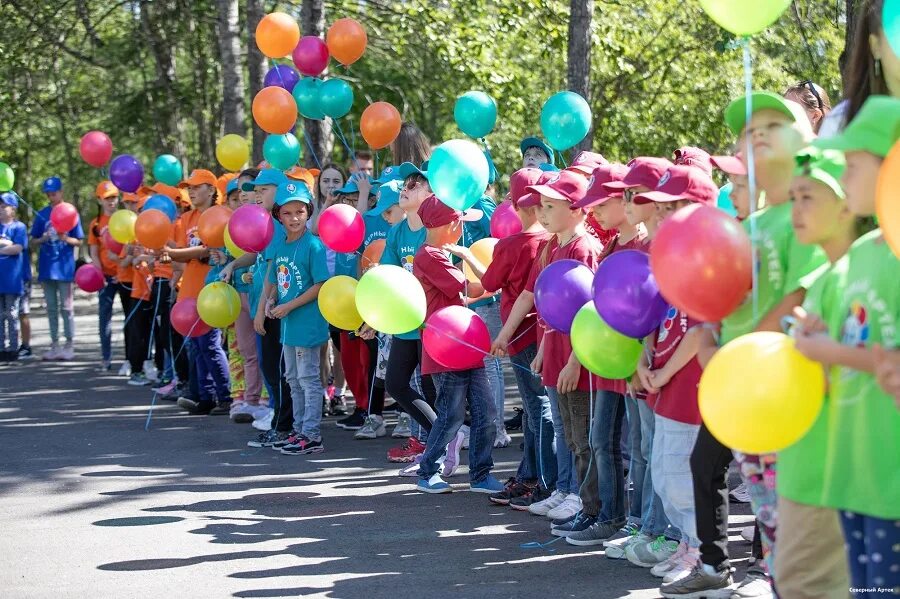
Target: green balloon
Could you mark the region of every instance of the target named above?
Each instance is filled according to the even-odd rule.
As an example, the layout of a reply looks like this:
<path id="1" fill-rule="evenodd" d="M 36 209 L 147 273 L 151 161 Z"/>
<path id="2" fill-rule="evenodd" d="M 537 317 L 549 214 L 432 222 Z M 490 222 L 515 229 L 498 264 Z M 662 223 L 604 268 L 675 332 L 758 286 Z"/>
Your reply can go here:
<path id="1" fill-rule="evenodd" d="M 264 142 L 263 153 L 265 159 L 273 168 L 281 170 L 287 170 L 296 165 L 299 159 L 301 150 L 299 142 L 295 136 L 289 132 L 285 134 L 272 134 L 268 135 Z"/>
<path id="2" fill-rule="evenodd" d="M 15 179 L 14 173 L 11 167 L 6 163 L 0 161 L 0 192 L 4 192 L 9 191 L 13 188 Z"/>
<path id="3" fill-rule="evenodd" d="M 426 299 L 422 286 L 412 273 L 402 267 L 391 265 L 378 265 L 365 273 L 359 280 L 355 298 L 357 310 L 369 326 L 380 332 L 393 335 L 411 332 L 421 327 L 425 319 L 426 311 Z"/>
<path id="4" fill-rule="evenodd" d="M 159 155 L 154 163 L 152 170 L 154 178 L 158 181 L 166 185 L 175 186 L 180 183 L 183 177 L 183 170 L 180 161 L 174 156 L 170 154 Z"/>
<path id="5" fill-rule="evenodd" d="M 643 347 L 640 341 L 623 335 L 614 330 L 600 317 L 592 301 L 589 301 L 577 312 L 571 328 L 571 341 L 573 349 L 580 363 L 591 372 L 602 377 L 612 379 L 629 379 L 635 372 Z"/>
<path id="6" fill-rule="evenodd" d="M 725 29 L 739 36 L 749 36 L 760 32 L 775 22 L 791 3 L 791 0 L 756 0 L 751 2 L 744 0 L 700 0 L 701 6 L 711 19 Z"/>

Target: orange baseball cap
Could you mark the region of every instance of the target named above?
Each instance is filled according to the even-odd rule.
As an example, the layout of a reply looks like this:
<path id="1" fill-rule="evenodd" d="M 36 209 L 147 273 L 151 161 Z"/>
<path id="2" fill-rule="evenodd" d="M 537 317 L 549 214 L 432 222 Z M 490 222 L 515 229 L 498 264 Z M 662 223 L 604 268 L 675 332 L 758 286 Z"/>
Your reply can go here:
<path id="1" fill-rule="evenodd" d="M 223 198 L 227 196 L 227 186 L 228 182 L 236 178 L 238 173 L 226 173 L 218 177 L 216 185 L 219 195 Z"/>
<path id="2" fill-rule="evenodd" d="M 124 192 L 122 195 L 122 201 L 130 203 L 135 202 L 137 203 L 137 207 L 140 211 L 146 201 L 147 197 L 136 193 Z"/>
<path id="3" fill-rule="evenodd" d="M 148 188 L 152 194 L 159 194 L 167 197 L 176 202 L 182 200 L 182 192 L 176 187 L 158 182 Z"/>
<path id="4" fill-rule="evenodd" d="M 178 184 L 179 189 L 194 186 L 198 186 L 203 184 L 207 184 L 217 188 L 217 178 L 212 171 L 204 169 L 194 169 L 186 180 L 183 181 Z"/>
<path id="5" fill-rule="evenodd" d="M 106 199 L 118 196 L 119 191 L 112 182 L 108 180 L 104 180 L 99 183 L 96 188 L 96 197 L 99 199 Z"/>
<path id="6" fill-rule="evenodd" d="M 296 165 L 284 172 L 288 178 L 306 183 L 310 191 L 314 190 L 315 183 L 315 179 L 320 173 L 320 169 L 307 169 Z"/>

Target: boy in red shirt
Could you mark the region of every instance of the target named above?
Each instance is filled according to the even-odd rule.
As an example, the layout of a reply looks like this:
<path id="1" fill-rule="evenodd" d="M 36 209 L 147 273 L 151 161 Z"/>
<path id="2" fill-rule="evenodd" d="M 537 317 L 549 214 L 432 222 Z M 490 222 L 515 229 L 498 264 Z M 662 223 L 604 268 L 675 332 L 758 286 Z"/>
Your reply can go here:
<path id="1" fill-rule="evenodd" d="M 496 433 L 495 421 L 496 411 L 482 357 L 464 369 L 452 369 L 439 365 L 423 346 L 421 370 L 423 376 L 431 375 L 437 387 L 436 418 L 429 434 L 425 450 L 420 459 L 418 490 L 427 493 L 447 493 L 452 489 L 441 477 L 439 460 L 448 444 L 464 421 L 467 399 L 471 415 L 469 457 L 470 490 L 483 493 L 496 493 L 503 490 L 504 486 L 490 474 L 493 464 L 491 454 Z M 418 213 L 427 232 L 425 242 L 418 250 L 413 261 L 413 274 L 421 282 L 427 301 L 427 316 L 447 306 L 465 306 L 464 295 L 479 297 L 485 292 L 479 283 L 468 283 L 461 270 L 454 266 L 442 248 L 448 244 L 457 244 L 462 232 L 461 217 L 462 213 L 447 206 L 431 195 L 419 206 Z"/>

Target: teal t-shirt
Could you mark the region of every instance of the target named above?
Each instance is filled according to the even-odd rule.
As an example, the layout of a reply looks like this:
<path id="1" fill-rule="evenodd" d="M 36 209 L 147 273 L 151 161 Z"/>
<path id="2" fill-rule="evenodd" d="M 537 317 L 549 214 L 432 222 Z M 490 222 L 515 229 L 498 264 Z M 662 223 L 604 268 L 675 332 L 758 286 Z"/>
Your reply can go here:
<path id="1" fill-rule="evenodd" d="M 412 274 L 414 257 L 419 248 L 424 244 L 427 232 L 424 226 L 415 232 L 411 230 L 406 219 L 392 227 L 387 234 L 385 248 L 381 261 L 382 264 L 401 266 Z M 418 329 L 407 333 L 399 334 L 393 336 L 400 339 L 413 340 L 421 338 Z"/>
<path id="2" fill-rule="evenodd" d="M 371 243 L 377 240 L 386 238 L 391 226 L 381 215 L 366 213 L 363 217 L 365 228 L 365 235 L 361 250 L 365 250 Z"/>
<path id="3" fill-rule="evenodd" d="M 298 297 L 316 284 L 324 283 L 329 277 L 325 256 L 325 247 L 318 237 L 307 231 L 297 240 L 290 242 L 283 238 L 273 247 L 270 253 L 273 265 L 269 281 L 277 288 L 277 305 L 284 304 Z M 326 342 L 328 338 L 328 325 L 321 313 L 317 299 L 304 305 L 296 308 L 281 320 L 281 337 L 283 345 L 312 348 Z"/>
<path id="4" fill-rule="evenodd" d="M 352 253 L 335 253 L 334 274 L 335 276 L 342 275 L 349 276 L 355 279 L 358 279 L 358 273 L 359 253 L 354 252 Z"/>
<path id="5" fill-rule="evenodd" d="M 248 293 L 248 298 L 251 318 L 255 317 L 258 307 L 258 303 L 263 293 L 265 279 L 268 263 L 271 259 L 270 253 L 274 247 L 282 242 L 285 237 L 285 230 L 279 221 L 273 219 L 274 225 L 274 233 L 272 239 L 266 248 L 257 254 L 255 264 L 248 268 L 253 276 Z"/>

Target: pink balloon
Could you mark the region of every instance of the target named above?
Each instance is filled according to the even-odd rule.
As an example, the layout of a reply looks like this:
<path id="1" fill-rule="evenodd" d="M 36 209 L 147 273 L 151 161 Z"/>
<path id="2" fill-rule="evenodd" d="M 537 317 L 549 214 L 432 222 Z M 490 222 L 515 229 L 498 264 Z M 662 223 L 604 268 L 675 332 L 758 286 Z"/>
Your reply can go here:
<path id="1" fill-rule="evenodd" d="M 121 243 L 114 239 L 106 227 L 101 237 L 104 246 L 107 250 L 112 252 L 118 255 L 124 248 L 124 244 Z"/>
<path id="2" fill-rule="evenodd" d="M 254 204 L 246 204 L 234 211 L 228 222 L 228 233 L 235 245 L 246 252 L 256 253 L 262 251 L 270 242 L 274 234 L 274 223 L 272 217 L 262 206 Z"/>
<path id="3" fill-rule="evenodd" d="M 79 151 L 84 161 L 95 168 L 100 168 L 107 164 L 112 156 L 113 148 L 111 140 L 106 133 L 99 131 L 90 131 L 81 137 Z"/>
<path id="4" fill-rule="evenodd" d="M 318 226 L 320 239 L 329 248 L 336 252 L 343 253 L 355 252 L 361 247 L 365 234 L 365 225 L 361 214 L 354 207 L 344 204 L 336 204 L 323 211 L 320 217 Z"/>
<path id="5" fill-rule="evenodd" d="M 187 337 L 196 337 L 201 336 L 211 331 L 211 327 L 201 320 L 198 312 L 196 299 L 190 298 L 186 298 L 176 302 L 172 308 L 170 314 L 170 320 L 173 327 L 181 335 Z"/>
<path id="6" fill-rule="evenodd" d="M 60 233 L 67 233 L 78 225 L 79 217 L 77 209 L 71 204 L 66 202 L 62 202 L 51 209 L 50 221 L 56 231 Z"/>
<path id="7" fill-rule="evenodd" d="M 104 287 L 105 283 L 105 279 L 101 270 L 92 264 L 85 264 L 77 269 L 74 279 L 76 284 L 81 290 L 92 293 L 98 291 Z"/>
<path id="8" fill-rule="evenodd" d="M 433 313 L 426 321 L 422 336 L 423 347 L 430 357 L 443 366 L 455 369 L 475 368 L 481 365 L 491 345 L 490 334 L 484 321 L 472 310 L 461 306 L 448 306 Z"/>
<path id="9" fill-rule="evenodd" d="M 513 235 L 522 231 L 522 223 L 510 201 L 504 201 L 498 205 L 491 218 L 490 224 L 491 236 L 495 238 L 500 239 Z"/>
<path id="10" fill-rule="evenodd" d="M 314 36 L 303 36 L 293 51 L 292 58 L 295 65 L 302 74 L 315 77 L 322 73 L 327 66 L 330 55 L 327 47 L 324 41 L 318 37 Z"/>

